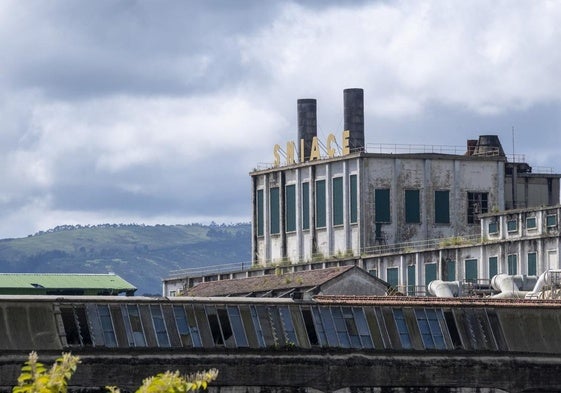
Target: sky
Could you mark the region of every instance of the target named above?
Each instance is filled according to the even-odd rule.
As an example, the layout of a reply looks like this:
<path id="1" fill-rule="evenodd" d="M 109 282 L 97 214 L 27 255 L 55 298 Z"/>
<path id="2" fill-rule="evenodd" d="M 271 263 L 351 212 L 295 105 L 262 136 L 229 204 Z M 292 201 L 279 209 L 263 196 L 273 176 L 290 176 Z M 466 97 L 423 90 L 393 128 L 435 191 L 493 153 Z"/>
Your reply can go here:
<path id="1" fill-rule="evenodd" d="M 250 222 L 251 218 L 251 185 L 249 172 L 273 160 L 273 146 L 297 139 L 296 103 L 299 98 L 317 98 L 319 140 L 334 132 L 338 139 L 343 127 L 343 89 L 364 88 L 366 145 L 385 143 L 466 146 L 466 140 L 489 134 L 498 134 L 507 153 L 521 154 L 534 169 L 545 167 L 561 173 L 561 1 L 290 1 L 260 0 L 150 1 L 0 0 L 0 238 L 22 237 L 60 225 L 93 225 L 107 223 L 169 224 Z"/>

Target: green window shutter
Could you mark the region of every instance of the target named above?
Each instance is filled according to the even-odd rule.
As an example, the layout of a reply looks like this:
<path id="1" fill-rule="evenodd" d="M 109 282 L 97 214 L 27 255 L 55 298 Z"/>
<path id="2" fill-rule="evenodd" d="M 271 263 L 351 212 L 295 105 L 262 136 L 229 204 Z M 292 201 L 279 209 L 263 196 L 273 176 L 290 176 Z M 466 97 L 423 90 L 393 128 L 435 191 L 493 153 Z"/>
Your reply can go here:
<path id="1" fill-rule="evenodd" d="M 387 282 L 391 287 L 396 288 L 397 288 L 398 284 L 398 275 L 399 271 L 397 267 L 393 268 L 387 268 Z"/>
<path id="2" fill-rule="evenodd" d="M 356 223 L 358 219 L 358 192 L 357 175 L 350 175 L 350 223 Z"/>
<path id="3" fill-rule="evenodd" d="M 498 274 L 498 259 L 495 255 L 494 257 L 489 257 L 488 261 L 489 265 L 489 279 Z"/>
<path id="4" fill-rule="evenodd" d="M 532 253 L 528 253 L 528 264 L 527 262 L 528 270 L 528 275 L 536 275 L 537 273 L 537 256 L 536 252 L 530 252 Z"/>
<path id="5" fill-rule="evenodd" d="M 287 185 L 285 188 L 286 208 L 285 206 L 286 216 L 286 230 L 287 232 L 296 230 L 296 189 L 295 185 Z"/>
<path id="6" fill-rule="evenodd" d="M 405 219 L 406 223 L 420 223 L 420 194 L 419 190 L 405 190 Z"/>
<path id="7" fill-rule="evenodd" d="M 450 223 L 449 202 L 449 191 L 447 190 L 445 191 L 435 191 L 435 197 L 434 201 L 435 203 L 435 223 L 439 223 L 446 224 Z"/>
<path id="8" fill-rule="evenodd" d="M 469 260 L 465 260 L 465 279 L 466 281 L 475 282 L 477 281 L 477 259 L 467 259 Z"/>
<path id="9" fill-rule="evenodd" d="M 316 183 L 316 204 L 315 208 L 316 216 L 316 227 L 321 228 L 326 226 L 326 187 L 325 180 L 317 180 Z"/>
<path id="10" fill-rule="evenodd" d="M 425 288 L 428 288 L 429 283 L 437 279 L 437 264 L 435 263 L 426 263 L 424 267 L 425 283 Z M 427 293 L 428 295 L 428 290 Z"/>
<path id="11" fill-rule="evenodd" d="M 257 212 L 256 211 L 257 215 L 256 217 L 257 221 L 257 236 L 263 236 L 264 234 L 264 203 L 263 190 L 257 190 L 257 208 L 256 206 Z"/>
<path id="12" fill-rule="evenodd" d="M 507 274 L 510 275 L 516 275 L 517 273 L 517 256 L 516 254 L 512 254 L 507 256 Z"/>
<path id="13" fill-rule="evenodd" d="M 276 234 L 280 233 L 280 209 L 279 190 L 278 186 L 270 189 L 270 234 Z"/>
<path id="14" fill-rule="evenodd" d="M 446 262 L 445 260 L 445 272 L 446 274 L 445 281 L 455 281 L 456 277 L 456 262 L 451 260 L 447 260 Z"/>
<path id="15" fill-rule="evenodd" d="M 375 189 L 375 222 L 382 223 L 390 223 L 390 189 Z"/>
<path id="16" fill-rule="evenodd" d="M 333 219 L 333 225 L 342 225 L 344 220 L 343 219 L 343 177 L 337 177 L 332 179 L 332 205 L 333 213 L 332 211 Z"/>
<path id="17" fill-rule="evenodd" d="M 309 197 L 309 184 L 308 182 L 304 182 L 303 184 L 302 182 L 302 204 L 301 202 L 302 208 L 302 229 L 304 230 L 309 229 L 310 222 Z"/>
<path id="18" fill-rule="evenodd" d="M 416 275 L 416 265 L 408 265 L 407 270 L 407 294 L 411 296 L 415 296 Z"/>

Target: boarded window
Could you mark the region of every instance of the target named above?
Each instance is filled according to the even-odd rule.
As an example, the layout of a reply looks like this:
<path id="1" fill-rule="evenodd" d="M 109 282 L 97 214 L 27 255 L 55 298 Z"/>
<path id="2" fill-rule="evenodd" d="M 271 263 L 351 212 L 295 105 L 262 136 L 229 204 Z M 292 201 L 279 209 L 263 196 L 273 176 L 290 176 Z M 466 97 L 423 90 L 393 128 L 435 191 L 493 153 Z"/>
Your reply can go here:
<path id="1" fill-rule="evenodd" d="M 387 268 L 387 278 L 386 282 L 393 288 L 397 288 L 398 284 L 398 278 L 399 270 L 396 266 L 391 268 Z"/>
<path id="2" fill-rule="evenodd" d="M 304 230 L 309 229 L 310 224 L 310 220 L 309 199 L 309 184 L 309 182 L 302 183 L 302 204 L 301 202 L 302 208 L 302 229 Z"/>
<path id="3" fill-rule="evenodd" d="M 512 254 L 507 256 L 507 274 L 510 275 L 516 275 L 517 273 L 517 256 L 516 254 Z"/>
<path id="4" fill-rule="evenodd" d="M 528 256 L 528 261 L 527 265 L 528 271 L 527 275 L 536 275 L 537 273 L 537 253 L 535 252 L 529 252 L 527 258 Z"/>
<path id="5" fill-rule="evenodd" d="M 416 292 L 415 290 L 416 278 L 416 265 L 409 265 L 407 268 L 407 294 L 411 296 L 414 296 Z"/>
<path id="6" fill-rule="evenodd" d="M 435 223 L 439 223 L 446 224 L 450 223 L 449 204 L 449 190 L 443 191 L 435 191 L 435 205 L 434 209 L 435 213 Z"/>
<path id="7" fill-rule="evenodd" d="M 285 187 L 286 209 L 285 207 L 286 217 L 286 231 L 288 232 L 292 231 L 296 231 L 296 189 L 295 185 L 289 185 Z"/>
<path id="8" fill-rule="evenodd" d="M 469 259 L 465 260 L 465 280 L 469 282 L 476 282 L 478 277 L 477 276 L 477 259 Z"/>
<path id="9" fill-rule="evenodd" d="M 332 205 L 333 225 L 342 225 L 344 220 L 343 219 L 343 177 L 337 177 L 332 179 Z"/>
<path id="10" fill-rule="evenodd" d="M 445 281 L 454 281 L 456 278 L 456 262 L 452 260 L 447 260 L 444 262 L 445 268 L 445 272 L 446 278 L 445 276 Z"/>
<path id="11" fill-rule="evenodd" d="M 496 275 L 498 274 L 498 257 L 494 256 L 493 257 L 489 257 L 488 261 L 489 267 L 489 279 L 490 279 Z"/>
<path id="12" fill-rule="evenodd" d="M 276 234 L 280 233 L 280 213 L 279 188 L 275 187 L 270 189 L 270 234 Z"/>
<path id="13" fill-rule="evenodd" d="M 380 223 L 388 223 L 391 221 L 390 216 L 390 189 L 375 189 L 375 222 Z"/>
<path id="14" fill-rule="evenodd" d="M 315 209 L 316 215 L 316 227 L 321 228 L 326 227 L 326 187 L 325 180 L 317 180 L 316 183 L 316 211 Z"/>
<path id="15" fill-rule="evenodd" d="M 257 190 L 257 195 L 256 200 L 257 198 L 256 205 L 257 204 L 256 208 L 257 210 L 256 214 L 257 226 L 257 236 L 263 236 L 264 234 L 264 203 L 263 190 Z"/>
<path id="16" fill-rule="evenodd" d="M 437 268 L 436 263 L 426 263 L 424 269 L 425 269 L 424 274 L 425 272 L 425 284 L 427 287 L 429 283 L 437 279 Z"/>
<path id="17" fill-rule="evenodd" d="M 405 190 L 405 223 L 420 223 L 420 194 L 419 190 Z"/>
<path id="18" fill-rule="evenodd" d="M 358 219 L 358 194 L 357 179 L 357 175 L 350 175 L 350 197 L 349 201 L 350 215 L 350 223 L 356 223 Z"/>

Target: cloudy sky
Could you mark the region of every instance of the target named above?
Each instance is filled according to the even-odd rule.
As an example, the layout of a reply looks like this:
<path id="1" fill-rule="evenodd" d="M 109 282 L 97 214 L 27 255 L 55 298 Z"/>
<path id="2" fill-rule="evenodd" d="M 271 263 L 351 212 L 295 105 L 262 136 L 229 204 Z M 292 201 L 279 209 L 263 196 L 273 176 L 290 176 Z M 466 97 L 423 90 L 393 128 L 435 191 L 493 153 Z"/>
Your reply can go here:
<path id="1" fill-rule="evenodd" d="M 272 145 L 296 139 L 296 99 L 317 98 L 319 139 L 330 133 L 339 134 L 343 126 L 343 88 L 364 87 L 367 144 L 402 143 L 465 146 L 465 141 L 481 134 L 498 134 L 507 153 L 524 154 L 530 165 L 561 171 L 561 1 L 276 1 L 272 0 L 172 1 L 43 1 L 0 0 L 0 232 L 0 238 L 24 236 L 62 224 L 130 223 L 167 224 L 250 221 L 250 171 L 262 163 L 273 162 Z"/>

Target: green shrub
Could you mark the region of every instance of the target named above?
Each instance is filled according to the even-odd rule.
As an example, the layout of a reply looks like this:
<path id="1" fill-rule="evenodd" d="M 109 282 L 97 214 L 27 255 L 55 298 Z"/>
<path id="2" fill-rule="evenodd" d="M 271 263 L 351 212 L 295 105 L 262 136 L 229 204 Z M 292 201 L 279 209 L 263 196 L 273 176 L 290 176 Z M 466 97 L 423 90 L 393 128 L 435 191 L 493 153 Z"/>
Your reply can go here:
<path id="1" fill-rule="evenodd" d="M 38 361 L 38 356 L 36 352 L 31 352 L 21 371 L 17 381 L 18 385 L 12 389 L 12 393 L 67 393 L 68 382 L 77 368 L 80 361 L 78 356 L 74 356 L 69 353 L 64 353 L 55 362 L 48 371 L 44 365 Z M 167 371 L 145 379 L 135 393 L 183 393 L 207 389 L 208 383 L 217 378 L 219 372 L 214 369 L 182 377 L 178 371 L 173 372 Z M 120 393 L 119 388 L 112 386 L 106 387 L 110 393 Z"/>

